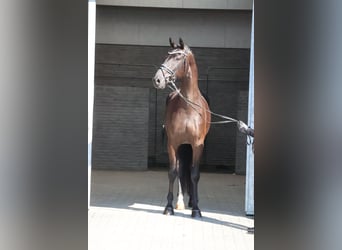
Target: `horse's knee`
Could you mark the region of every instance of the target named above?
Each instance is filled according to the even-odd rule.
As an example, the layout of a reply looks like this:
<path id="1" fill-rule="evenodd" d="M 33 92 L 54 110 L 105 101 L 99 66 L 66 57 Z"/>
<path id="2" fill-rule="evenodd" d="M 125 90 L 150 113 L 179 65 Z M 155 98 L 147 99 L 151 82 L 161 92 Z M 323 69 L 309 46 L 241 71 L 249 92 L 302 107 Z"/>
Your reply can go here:
<path id="1" fill-rule="evenodd" d="M 191 179 L 192 183 L 198 183 L 198 182 L 200 178 L 200 174 L 198 170 L 194 169 L 192 169 L 191 174 Z"/>
<path id="2" fill-rule="evenodd" d="M 177 170 L 175 169 L 170 169 L 168 173 L 168 176 L 170 180 L 174 180 L 177 176 Z"/>

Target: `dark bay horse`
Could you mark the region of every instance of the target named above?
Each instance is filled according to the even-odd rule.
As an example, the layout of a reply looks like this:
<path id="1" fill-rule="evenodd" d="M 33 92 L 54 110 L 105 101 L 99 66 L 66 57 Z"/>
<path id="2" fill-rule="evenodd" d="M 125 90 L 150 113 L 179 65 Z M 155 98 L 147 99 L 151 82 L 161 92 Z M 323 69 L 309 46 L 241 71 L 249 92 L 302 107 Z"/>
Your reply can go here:
<path id="1" fill-rule="evenodd" d="M 179 38 L 179 44 L 177 45 L 170 39 L 171 50 L 168 53 L 167 57 L 154 76 L 153 81 L 155 88 L 159 89 L 163 89 L 167 86 L 174 90 L 167 98 L 165 118 L 165 128 L 168 139 L 168 151 L 170 167 L 168 175 L 169 179 L 169 189 L 167 197 L 167 204 L 163 214 L 174 214 L 172 203 L 173 201 L 173 188 L 176 177 L 179 177 L 179 189 L 177 207 L 181 209 L 184 208 L 183 197 L 183 193 L 189 193 L 189 207 L 192 207 L 192 217 L 201 217 L 201 212 L 198 206 L 198 183 L 200 178 L 199 165 L 200 160 L 203 150 L 205 138 L 210 128 L 211 116 L 207 102 L 201 94 L 198 85 L 198 73 L 195 58 L 192 52 L 188 46 L 184 44 L 183 40 Z M 175 86 L 175 80 L 180 82 L 179 89 Z"/>

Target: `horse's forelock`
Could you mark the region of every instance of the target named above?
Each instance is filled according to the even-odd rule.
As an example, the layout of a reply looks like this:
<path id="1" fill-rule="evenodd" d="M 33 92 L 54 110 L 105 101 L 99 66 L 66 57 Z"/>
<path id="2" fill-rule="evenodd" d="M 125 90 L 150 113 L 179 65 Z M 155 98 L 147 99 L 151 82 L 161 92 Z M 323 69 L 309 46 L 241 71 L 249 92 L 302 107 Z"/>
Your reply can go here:
<path id="1" fill-rule="evenodd" d="M 178 52 L 176 51 L 183 51 L 187 54 L 191 54 L 190 53 L 192 54 L 192 52 L 189 46 L 188 45 L 184 45 L 184 49 L 182 49 L 178 46 L 170 51 L 169 54 L 176 53 Z"/>

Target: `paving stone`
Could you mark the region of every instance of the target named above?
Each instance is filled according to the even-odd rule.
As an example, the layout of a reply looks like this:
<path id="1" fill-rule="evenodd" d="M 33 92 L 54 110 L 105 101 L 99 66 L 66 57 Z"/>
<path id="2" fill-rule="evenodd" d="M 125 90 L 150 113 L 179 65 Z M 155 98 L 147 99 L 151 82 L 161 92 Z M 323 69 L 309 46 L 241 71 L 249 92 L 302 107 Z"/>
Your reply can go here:
<path id="1" fill-rule="evenodd" d="M 247 233 L 247 227 L 254 226 L 254 218 L 245 216 L 244 205 L 245 177 L 236 175 L 228 174 L 201 173 L 201 178 L 199 184 L 199 206 L 202 212 L 202 218 L 198 219 L 191 218 L 191 209 L 175 210 L 175 216 L 166 216 L 162 214 L 165 205 L 168 186 L 167 171 L 146 171 L 140 172 L 128 171 L 97 171 L 92 172 L 91 204 L 88 217 L 89 239 L 89 249 L 100 250 L 104 249 L 137 250 L 161 250 L 174 249 L 219 250 L 224 249 L 235 250 L 250 250 L 254 248 L 254 234 Z"/>

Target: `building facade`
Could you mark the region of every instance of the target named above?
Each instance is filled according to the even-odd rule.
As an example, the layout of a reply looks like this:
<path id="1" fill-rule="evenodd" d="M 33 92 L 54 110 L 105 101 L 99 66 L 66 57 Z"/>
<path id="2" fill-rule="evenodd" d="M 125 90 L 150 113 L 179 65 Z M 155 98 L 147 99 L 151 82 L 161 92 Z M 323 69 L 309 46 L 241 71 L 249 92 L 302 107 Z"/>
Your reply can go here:
<path id="1" fill-rule="evenodd" d="M 155 166 L 168 166 L 166 142 L 162 140 L 162 126 L 164 117 L 165 101 L 169 91 L 154 89 L 151 79 L 164 59 L 169 48 L 168 40 L 169 36 L 176 40 L 180 37 L 188 44 L 194 53 L 198 68 L 200 89 L 209 97 L 211 111 L 247 121 L 249 66 L 250 52 L 252 1 L 178 1 L 125 1 L 103 0 L 97 1 L 96 18 L 95 78 L 95 87 L 93 151 L 93 168 L 102 169 L 123 169 L 142 170 Z M 212 125 L 207 138 L 201 164 L 210 170 L 232 169 L 239 174 L 244 174 L 246 169 L 246 142 L 244 136 L 238 133 L 235 124 Z"/>

